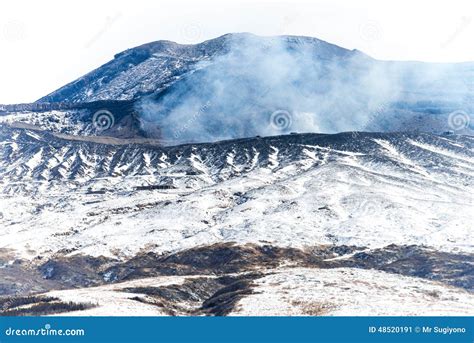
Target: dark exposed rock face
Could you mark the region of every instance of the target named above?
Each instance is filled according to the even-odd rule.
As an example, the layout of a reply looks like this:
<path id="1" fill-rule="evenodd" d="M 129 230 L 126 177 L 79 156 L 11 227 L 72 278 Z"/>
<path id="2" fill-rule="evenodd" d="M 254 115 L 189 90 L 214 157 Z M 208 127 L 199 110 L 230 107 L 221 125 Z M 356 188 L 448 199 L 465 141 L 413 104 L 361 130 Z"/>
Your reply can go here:
<path id="1" fill-rule="evenodd" d="M 101 257 L 99 258 L 95 258 L 87 256 L 74 256 L 64 259 L 60 258 L 51 260 L 41 265 L 38 269 L 45 280 L 53 280 L 57 283 L 70 287 L 87 287 L 102 284 L 103 280 L 99 273 L 106 265 L 112 263 L 113 260 Z"/>
<path id="2" fill-rule="evenodd" d="M 0 269 L 5 278 L 25 278 L 30 273 L 38 276 L 37 288 L 19 289 L 25 294 L 57 288 L 74 288 L 95 286 L 112 282 L 118 282 L 156 276 L 171 275 L 210 275 L 223 276 L 235 273 L 249 273 L 261 270 L 270 270 L 284 263 L 290 266 L 301 266 L 319 268 L 351 268 L 376 269 L 392 273 L 429 279 L 469 290 L 474 290 L 474 256 L 470 255 L 440 252 L 419 246 L 401 246 L 391 245 L 384 248 L 371 250 L 353 246 L 319 246 L 303 250 L 270 246 L 238 245 L 231 243 L 222 243 L 209 246 L 199 247 L 168 255 L 149 253 L 140 254 L 127 261 L 120 261 L 101 257 L 95 258 L 88 256 L 56 257 L 36 267 L 26 264 L 20 268 L 14 265 Z M 19 287 L 13 283 L 1 288 L 4 294 L 14 294 Z M 225 278 L 221 280 L 224 285 L 229 283 Z"/>
<path id="3" fill-rule="evenodd" d="M 0 269 L 0 274 L 5 279 L 19 281 L 6 285 L 0 285 L 0 302 L 16 303 L 29 300 L 25 296 L 29 294 L 40 293 L 54 289 L 82 288 L 151 277 L 180 275 L 189 276 L 184 283 L 155 287 L 131 287 L 120 289 L 126 292 L 143 294 L 132 299 L 162 308 L 168 315 L 211 315 L 222 316 L 236 310 L 237 302 L 253 292 L 254 281 L 271 273 L 283 264 L 288 267 L 331 268 L 352 268 L 373 269 L 401 275 L 423 278 L 474 291 L 474 256 L 441 252 L 418 246 L 404 246 L 390 245 L 384 248 L 370 250 L 352 246 L 318 246 L 302 250 L 298 249 L 269 246 L 239 245 L 232 243 L 222 243 L 190 249 L 173 254 L 142 253 L 126 261 L 120 261 L 101 257 L 95 258 L 88 256 L 56 257 L 37 266 L 20 263 Z M 52 306 L 38 300 L 35 304 L 39 313 L 54 313 L 63 311 L 84 309 L 81 304 L 62 305 L 57 303 Z M 32 279 L 23 286 L 19 283 L 28 277 Z"/>
<path id="4" fill-rule="evenodd" d="M 113 275 L 115 280 L 128 280 L 157 275 L 216 275 L 245 272 L 262 268 L 269 269 L 277 267 L 283 262 L 298 265 L 306 263 L 319 267 L 324 259 L 341 256 L 339 252 L 353 252 L 362 248 L 344 246 L 338 247 L 326 246 L 316 247 L 307 251 L 293 248 L 283 248 L 266 245 L 260 246 L 251 244 L 239 245 L 232 243 L 221 243 L 208 246 L 199 247 L 168 255 L 161 255 L 153 253 L 141 254 L 123 263 L 113 266 L 104 272 Z"/>
<path id="5" fill-rule="evenodd" d="M 337 267 L 348 267 L 370 269 L 376 269 L 392 273 L 429 279 L 439 281 L 444 283 L 474 291 L 474 255 L 468 255 L 442 252 L 431 249 L 418 246 L 405 246 L 389 245 L 389 246 L 379 249 L 356 253 L 350 258 L 336 262 L 334 261 L 324 265 L 324 267 L 332 268 Z"/>
<path id="6" fill-rule="evenodd" d="M 228 284 L 224 287 L 218 290 L 209 298 L 204 301 L 199 311 L 208 315 L 223 316 L 228 314 L 233 310 L 234 310 L 239 300 L 248 295 L 253 293 L 253 280 L 258 278 L 264 275 L 254 274 L 246 275 L 235 280 L 232 278 L 227 278 Z M 219 280 L 225 280 L 226 278 L 224 277 Z"/>
<path id="7" fill-rule="evenodd" d="M 185 313 L 191 315 L 204 315 L 223 316 L 228 314 L 234 310 L 236 305 L 239 300 L 247 295 L 252 294 L 253 280 L 257 279 L 265 275 L 262 273 L 249 273 L 236 276 L 207 277 L 189 278 L 182 284 L 173 285 L 158 287 L 142 287 L 126 288 L 121 290 L 127 292 L 144 294 L 148 297 L 136 297 L 134 300 L 143 302 L 161 307 L 170 315 L 176 315 Z"/>
<path id="8" fill-rule="evenodd" d="M 42 316 L 62 313 L 76 311 L 81 311 L 95 307 L 95 305 L 90 303 L 85 303 L 63 302 L 59 299 L 54 297 L 34 296 L 26 297 L 0 298 L 0 316 Z"/>

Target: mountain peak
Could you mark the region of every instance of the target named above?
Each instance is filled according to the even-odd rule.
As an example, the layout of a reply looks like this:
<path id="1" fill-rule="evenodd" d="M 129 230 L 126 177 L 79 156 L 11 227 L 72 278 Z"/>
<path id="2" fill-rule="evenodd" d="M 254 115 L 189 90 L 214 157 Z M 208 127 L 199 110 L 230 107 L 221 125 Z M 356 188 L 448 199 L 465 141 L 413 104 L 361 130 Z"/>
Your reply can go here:
<path id="1" fill-rule="evenodd" d="M 310 49 L 314 54 L 314 58 L 329 59 L 336 57 L 342 57 L 352 55 L 351 51 L 315 38 L 302 36 L 278 36 L 264 37 L 245 32 L 243 33 L 231 33 L 196 44 L 181 44 L 173 41 L 163 40 L 151 42 L 117 53 L 112 60 L 80 78 L 66 85 L 38 100 L 38 102 L 86 102 L 100 100 L 131 100 L 163 89 L 164 85 L 172 83 L 181 76 L 194 69 L 197 63 L 204 61 L 211 61 L 214 57 L 225 55 L 233 49 L 238 49 L 251 45 L 263 47 L 277 45 L 289 50 L 295 51 Z"/>

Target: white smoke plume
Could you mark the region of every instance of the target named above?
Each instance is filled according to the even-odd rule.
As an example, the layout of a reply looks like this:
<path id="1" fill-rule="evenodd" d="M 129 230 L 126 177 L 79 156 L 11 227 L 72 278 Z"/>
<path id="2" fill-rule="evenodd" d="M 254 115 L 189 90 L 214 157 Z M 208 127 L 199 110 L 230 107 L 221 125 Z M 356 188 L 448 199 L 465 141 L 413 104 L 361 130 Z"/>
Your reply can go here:
<path id="1" fill-rule="evenodd" d="M 202 62 L 193 73 L 178 81 L 163 93 L 143 99 L 137 107 L 144 117 L 160 126 L 163 138 L 177 143 L 210 141 L 259 135 L 264 136 L 294 132 L 321 132 L 326 133 L 370 129 L 386 130 L 389 125 L 387 116 L 397 102 L 431 99 L 439 100 L 441 92 L 452 101 L 462 101 L 467 90 L 451 76 L 458 66 L 448 65 L 433 65 L 415 62 L 385 62 L 377 61 L 360 52 L 347 50 L 313 38 L 288 36 L 263 38 L 247 34 L 229 35 L 227 52 L 209 61 Z"/>

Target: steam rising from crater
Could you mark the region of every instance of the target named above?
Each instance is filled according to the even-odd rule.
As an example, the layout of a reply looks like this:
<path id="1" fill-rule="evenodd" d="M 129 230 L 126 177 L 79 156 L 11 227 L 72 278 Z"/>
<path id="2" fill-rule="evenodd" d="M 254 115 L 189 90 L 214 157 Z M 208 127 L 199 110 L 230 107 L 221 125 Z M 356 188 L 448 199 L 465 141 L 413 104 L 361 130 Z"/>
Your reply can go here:
<path id="1" fill-rule="evenodd" d="M 244 34 L 229 36 L 226 41 L 227 52 L 209 61 L 200 62 L 194 72 L 188 74 L 161 93 L 143 99 L 138 105 L 146 131 L 149 121 L 160 126 L 163 138 L 177 143 L 210 141 L 259 135 L 274 135 L 292 132 L 321 132 L 328 133 L 357 130 L 386 130 L 390 125 L 390 117 L 385 116 L 392 111 L 392 105 L 400 101 L 413 100 L 409 97 L 416 93 L 422 99 L 429 98 L 441 87 L 456 87 L 442 80 L 453 70 L 451 65 L 431 65 L 420 63 L 385 62 L 377 61 L 357 51 L 346 50 L 316 39 L 303 37 L 281 37 L 265 38 Z M 451 101 L 461 101 L 466 91 L 462 89 L 443 93 Z"/>

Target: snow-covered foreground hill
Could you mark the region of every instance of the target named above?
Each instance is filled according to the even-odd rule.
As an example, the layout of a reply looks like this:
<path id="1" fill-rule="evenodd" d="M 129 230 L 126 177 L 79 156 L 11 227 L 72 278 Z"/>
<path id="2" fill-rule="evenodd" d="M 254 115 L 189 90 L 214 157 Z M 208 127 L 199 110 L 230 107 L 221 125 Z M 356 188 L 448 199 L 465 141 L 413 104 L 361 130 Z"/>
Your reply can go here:
<path id="1" fill-rule="evenodd" d="M 251 315 L 318 314 L 348 315 L 353 314 L 467 314 L 474 300 L 473 249 L 474 139 L 468 136 L 403 133 L 381 133 L 301 134 L 169 147 L 141 144 L 115 145 L 65 139 L 48 132 L 5 126 L 0 127 L 1 138 L 0 175 L 1 212 L 0 253 L 0 293 L 9 298 L 3 313 L 28 314 L 24 307 L 50 304 L 73 301 L 83 305 L 69 308 L 79 314 L 247 314 Z M 201 279 L 197 284 L 160 288 L 161 283 L 183 283 L 184 277 Z M 143 284 L 129 297 L 115 289 L 131 287 L 130 280 Z M 71 290 L 48 293 L 33 299 L 10 297 L 47 292 L 53 289 Z M 69 313 L 67 308 L 43 314 Z M 112 312 L 113 303 L 122 308 Z M 87 297 L 93 304 L 82 304 Z"/>
<path id="2" fill-rule="evenodd" d="M 474 169 L 473 138 L 460 136 L 437 136 L 422 134 L 387 134 L 349 133 L 334 135 L 294 135 L 165 148 L 149 146 L 116 146 L 72 141 L 65 144 L 42 133 L 25 130 L 3 130 L 11 136 L 5 139 L 2 158 L 0 190 L 2 194 L 2 248 L 13 249 L 20 257 L 50 256 L 62 250 L 96 256 L 130 257 L 145 248 L 158 252 L 175 251 L 218 242 L 267 243 L 280 246 L 303 247 L 315 244 L 340 244 L 379 247 L 393 243 L 425 245 L 444 251 L 473 252 L 473 219 Z"/>
<path id="3" fill-rule="evenodd" d="M 321 315 L 368 316 L 381 315 L 385 316 L 412 315 L 442 316 L 447 314 L 465 316 L 471 315 L 474 304 L 474 294 L 434 282 L 411 277 L 400 276 L 374 270 L 365 270 L 350 268 L 343 268 L 322 270 L 313 268 L 281 268 L 266 270 L 264 276 L 256 281 L 247 297 L 243 297 L 227 314 L 242 316 L 308 316 Z M 186 289 L 184 285 L 200 277 L 159 277 L 78 290 L 54 291 L 45 295 L 55 297 L 64 302 L 94 303 L 95 307 L 81 311 L 68 313 L 76 316 L 118 315 L 125 316 L 136 315 L 140 316 L 205 314 L 199 312 L 203 303 L 198 300 L 198 290 L 194 300 L 191 296 L 176 302 L 173 306 L 159 306 L 161 294 L 153 294 L 153 290 L 174 286 Z"/>

